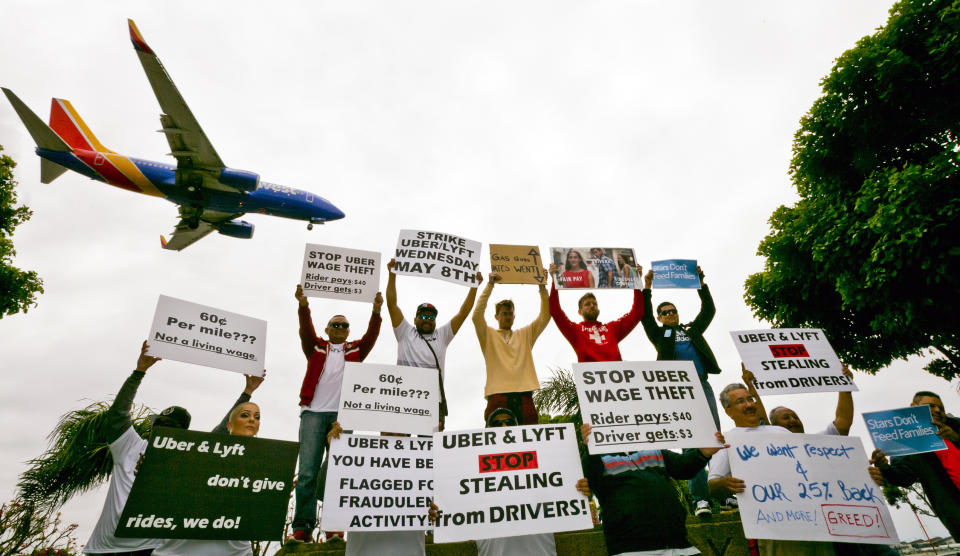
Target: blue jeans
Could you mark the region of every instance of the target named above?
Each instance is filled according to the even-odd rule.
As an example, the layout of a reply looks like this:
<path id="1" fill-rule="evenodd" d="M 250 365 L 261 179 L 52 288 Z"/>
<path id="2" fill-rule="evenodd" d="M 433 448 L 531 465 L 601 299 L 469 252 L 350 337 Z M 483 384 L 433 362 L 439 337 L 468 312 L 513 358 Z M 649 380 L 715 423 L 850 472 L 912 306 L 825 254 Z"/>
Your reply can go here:
<path id="1" fill-rule="evenodd" d="M 708 475 L 705 468 L 699 471 L 689 482 L 690 489 L 694 500 L 694 504 L 702 500 L 710 500 L 708 485 Z M 716 430 L 720 430 L 720 426 L 718 414 L 716 397 L 708 381 L 706 376 L 701 376 L 700 381 L 714 420 L 717 428 Z"/>
<path id="2" fill-rule="evenodd" d="M 323 485 L 317 478 L 323 479 L 320 470 L 324 454 L 327 449 L 327 435 L 337 418 L 337 412 L 320 412 L 302 411 L 300 418 L 299 441 L 299 462 L 297 480 L 295 491 L 295 510 L 292 525 L 293 530 L 305 530 L 312 533 L 316 523 L 318 494 L 322 498 Z"/>

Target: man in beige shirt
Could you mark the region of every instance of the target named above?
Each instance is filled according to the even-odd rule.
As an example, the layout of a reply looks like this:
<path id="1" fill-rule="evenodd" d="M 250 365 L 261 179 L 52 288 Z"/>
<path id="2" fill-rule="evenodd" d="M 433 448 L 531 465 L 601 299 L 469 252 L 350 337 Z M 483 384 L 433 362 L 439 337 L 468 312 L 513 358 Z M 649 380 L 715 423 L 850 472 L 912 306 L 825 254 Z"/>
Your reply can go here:
<path id="1" fill-rule="evenodd" d="M 518 330 L 513 330 L 514 314 L 514 303 L 509 299 L 498 302 L 495 306 L 495 317 L 499 328 L 487 327 L 484 315 L 489 298 L 495 284 L 503 279 L 498 273 L 491 272 L 486 286 L 477 301 L 472 318 L 485 360 L 487 376 L 485 394 L 488 403 L 484 413 L 485 420 L 496 408 L 506 407 L 520 417 L 520 424 L 537 424 L 539 416 L 533 401 L 532 392 L 540 388 L 532 356 L 532 347 L 550 320 L 548 291 L 543 283 L 539 287 L 541 302 L 539 315 L 532 323 Z"/>

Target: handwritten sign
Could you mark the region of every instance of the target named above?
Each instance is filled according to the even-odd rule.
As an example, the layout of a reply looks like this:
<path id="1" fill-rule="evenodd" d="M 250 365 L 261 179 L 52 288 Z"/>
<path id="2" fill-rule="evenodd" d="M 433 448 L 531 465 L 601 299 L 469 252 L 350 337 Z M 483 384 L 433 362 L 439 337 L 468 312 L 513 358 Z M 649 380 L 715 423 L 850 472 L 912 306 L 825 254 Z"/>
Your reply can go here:
<path id="1" fill-rule="evenodd" d="M 583 477 L 573 425 L 566 423 L 561 425 L 533 425 L 438 433 L 434 433 L 435 499 L 441 512 L 435 528 L 435 539 L 437 543 L 586 529 L 593 526 L 586 498 L 575 489 L 576 482 Z"/>
<path id="2" fill-rule="evenodd" d="M 437 369 L 351 362 L 346 362 L 342 382 L 338 420 L 345 429 L 431 435 L 439 423 L 439 378 Z"/>
<path id="3" fill-rule="evenodd" d="M 761 330 L 731 331 L 731 336 L 744 364 L 755 376 L 754 386 L 759 394 L 776 394 L 845 391 L 858 391 L 856 385 L 843 374 L 840 361 L 821 329 L 767 329 Z"/>
<path id="4" fill-rule="evenodd" d="M 948 449 L 945 443 L 938 435 L 938 427 L 932 424 L 932 415 L 929 406 L 923 405 L 890 410 L 863 413 L 863 417 L 875 447 L 890 457 Z"/>
<path id="5" fill-rule="evenodd" d="M 651 267 L 654 275 L 652 289 L 666 289 L 670 288 L 681 289 L 700 289 L 701 285 L 697 271 L 697 260 L 670 259 L 651 262 Z"/>
<path id="6" fill-rule="evenodd" d="M 266 321 L 211 307 L 190 302 L 171 297 L 160 295 L 148 338 L 150 346 L 149 354 L 153 356 L 258 376 L 263 375 L 267 325 Z"/>
<path id="7" fill-rule="evenodd" d="M 379 289 L 380 253 L 325 245 L 306 244 L 301 279 L 302 290 L 306 296 L 354 301 L 371 302 Z"/>
<path id="8" fill-rule="evenodd" d="M 158 427 L 153 434 L 118 523 L 116 537 L 181 539 L 252 540 L 281 540 L 287 505 L 293 484 L 294 467 L 298 453 L 298 443 L 292 442 Z"/>
<path id="9" fill-rule="evenodd" d="M 613 289 L 626 288 L 635 289 L 641 287 L 639 278 L 636 274 L 636 260 L 633 250 L 628 248 L 578 247 L 550 247 L 551 261 L 561 268 L 554 279 L 558 289 L 590 288 L 595 289 Z"/>
<path id="10" fill-rule="evenodd" d="M 590 454 L 603 454 L 654 448 L 659 449 L 710 447 L 719 445 L 714 435 L 716 427 L 695 368 L 691 361 L 657 361 L 653 362 L 607 362 L 573 363 L 573 369 L 583 420 L 593 426 L 592 441 L 587 444 Z"/>
<path id="11" fill-rule="evenodd" d="M 476 274 L 479 269 L 481 243 L 454 235 L 427 231 L 401 230 L 395 252 L 396 265 L 394 271 L 398 274 L 424 276 L 454 283 L 473 287 L 478 285 Z"/>
<path id="12" fill-rule="evenodd" d="M 732 432 L 724 436 L 731 446 L 727 451 L 733 476 L 746 481 L 746 491 L 737 496 L 745 535 L 749 538 L 894 544 L 899 541 L 881 489 L 869 476 L 866 455 L 859 437 L 794 434 L 778 432 Z"/>
<path id="13" fill-rule="evenodd" d="M 430 528 L 428 519 L 429 505 L 433 495 L 433 462 L 431 438 L 377 436 L 343 435 L 331 442 L 323 506 L 321 530 L 355 531 L 424 530 Z"/>
<path id="14" fill-rule="evenodd" d="M 544 272 L 544 264 L 537 246 L 526 246 L 495 244 L 490 244 L 490 250 L 491 270 L 500 274 L 502 278 L 502 283 L 513 284 L 545 284 L 547 278 Z"/>

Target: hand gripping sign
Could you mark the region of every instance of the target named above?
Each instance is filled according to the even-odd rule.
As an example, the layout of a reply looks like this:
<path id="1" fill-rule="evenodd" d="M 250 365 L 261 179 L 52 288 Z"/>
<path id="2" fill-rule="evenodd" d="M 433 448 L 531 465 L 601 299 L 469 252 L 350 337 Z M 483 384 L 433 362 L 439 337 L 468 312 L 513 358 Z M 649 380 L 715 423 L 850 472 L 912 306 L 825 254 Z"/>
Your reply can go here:
<path id="1" fill-rule="evenodd" d="M 856 385 L 843 374 L 841 364 L 821 329 L 767 329 L 757 330 L 734 331 L 730 333 L 746 369 L 755 375 L 754 385 L 759 395 L 819 392 L 858 391 Z"/>
<path id="2" fill-rule="evenodd" d="M 880 487 L 869 476 L 866 455 L 859 437 L 796 434 L 781 432 L 753 432 L 731 432 L 724 436 L 731 446 L 727 449 L 732 475 L 746 482 L 746 491 L 737 496 L 745 537 L 750 538 L 813 541 L 832 541 L 891 545 L 899 541 Z"/>
<path id="3" fill-rule="evenodd" d="M 866 412 L 862 415 L 875 447 L 881 450 L 888 456 L 898 456 L 935 451 L 946 450 L 947 447 L 943 439 L 938 436 L 938 427 L 932 424 L 932 415 L 929 406 L 924 405 L 876 412 Z"/>
<path id="4" fill-rule="evenodd" d="M 576 482 L 583 476 L 573 425 L 567 423 L 560 425 L 536 425 L 434 433 L 434 478 L 435 500 L 441 511 L 435 527 L 435 540 L 439 543 L 586 529 L 593 527 L 586 497 L 576 490 Z"/>
<path id="5" fill-rule="evenodd" d="M 396 265 L 393 271 L 398 274 L 424 276 L 463 285 L 474 287 L 478 285 L 476 274 L 479 269 L 481 243 L 454 235 L 434 232 L 413 230 L 401 230 L 395 252 Z"/>
<path id="6" fill-rule="evenodd" d="M 689 361 L 656 361 L 652 362 L 606 362 L 574 363 L 573 368 L 583 421 L 593 426 L 593 440 L 588 444 L 589 454 L 602 454 L 651 449 L 695 448 L 719 446 L 714 434 L 716 427 L 694 365 Z"/>
<path id="7" fill-rule="evenodd" d="M 346 362 L 342 382 L 338 420 L 344 429 L 414 434 L 432 434 L 439 423 L 439 378 L 437 369 L 364 363 Z"/>
<path id="8" fill-rule="evenodd" d="M 423 530 L 431 527 L 428 520 L 429 504 L 433 496 L 433 471 L 432 438 L 383 436 L 366 436 L 342 434 L 331 442 L 321 524 L 322 530 L 373 531 Z"/>
<path id="9" fill-rule="evenodd" d="M 324 245 L 306 244 L 301 280 L 305 296 L 367 302 L 374 297 L 379 288 L 380 253 Z"/>
<path id="10" fill-rule="evenodd" d="M 149 354 L 153 356 L 259 376 L 263 375 L 267 323 L 266 321 L 166 296 L 160 294 L 149 336 Z"/>

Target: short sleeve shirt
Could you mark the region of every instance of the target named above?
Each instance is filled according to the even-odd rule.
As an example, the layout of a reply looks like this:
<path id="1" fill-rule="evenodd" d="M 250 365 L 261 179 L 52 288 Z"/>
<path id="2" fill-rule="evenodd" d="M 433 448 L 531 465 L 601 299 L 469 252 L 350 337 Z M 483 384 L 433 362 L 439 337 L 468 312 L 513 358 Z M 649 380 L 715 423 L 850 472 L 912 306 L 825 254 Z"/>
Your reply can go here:
<path id="1" fill-rule="evenodd" d="M 398 343 L 398 350 L 397 365 L 425 368 L 435 368 L 438 360 L 442 372 L 445 372 L 445 354 L 448 346 L 454 337 L 451 324 L 449 323 L 435 329 L 433 333 L 421 336 L 413 325 L 404 319 L 398 326 L 394 328 L 394 333 Z M 431 346 L 436 355 L 436 361 L 431 351 Z"/>
<path id="2" fill-rule="evenodd" d="M 315 389 L 314 396 L 309 406 L 302 406 L 302 410 L 317 412 L 338 412 L 345 362 L 344 343 L 336 344 L 330 343 L 328 347 L 328 352 L 324 363 L 324 367 Z"/>

